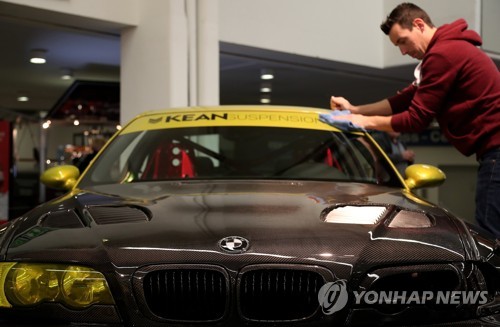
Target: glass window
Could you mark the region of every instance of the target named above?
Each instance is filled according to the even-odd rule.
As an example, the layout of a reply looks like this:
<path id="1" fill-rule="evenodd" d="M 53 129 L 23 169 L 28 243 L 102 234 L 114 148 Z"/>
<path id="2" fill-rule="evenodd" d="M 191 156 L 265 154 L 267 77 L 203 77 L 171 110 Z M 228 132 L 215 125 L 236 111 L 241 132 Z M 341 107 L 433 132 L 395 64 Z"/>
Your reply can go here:
<path id="1" fill-rule="evenodd" d="M 354 134 L 308 129 L 273 127 L 225 127 L 204 127 L 178 128 L 142 131 L 118 136 L 97 160 L 80 182 L 79 187 L 85 187 L 101 184 L 125 183 L 185 179 L 286 179 L 340 181 L 350 181 L 394 185 L 400 185 L 399 179 L 367 137 Z"/>

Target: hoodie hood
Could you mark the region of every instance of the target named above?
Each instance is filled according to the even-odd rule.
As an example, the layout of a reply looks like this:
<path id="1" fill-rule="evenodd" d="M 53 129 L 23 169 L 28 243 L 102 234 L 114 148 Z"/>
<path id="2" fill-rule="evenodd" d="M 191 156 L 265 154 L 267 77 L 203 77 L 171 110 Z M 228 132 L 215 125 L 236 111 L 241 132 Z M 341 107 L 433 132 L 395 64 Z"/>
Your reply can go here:
<path id="1" fill-rule="evenodd" d="M 479 46 L 482 44 L 482 40 L 479 34 L 472 30 L 467 30 L 468 26 L 467 22 L 463 19 L 459 19 L 451 23 L 443 25 L 437 29 L 437 30 L 429 45 L 428 51 L 438 40 L 443 41 L 447 40 L 452 41 L 465 41 L 470 43 L 475 46 Z"/>

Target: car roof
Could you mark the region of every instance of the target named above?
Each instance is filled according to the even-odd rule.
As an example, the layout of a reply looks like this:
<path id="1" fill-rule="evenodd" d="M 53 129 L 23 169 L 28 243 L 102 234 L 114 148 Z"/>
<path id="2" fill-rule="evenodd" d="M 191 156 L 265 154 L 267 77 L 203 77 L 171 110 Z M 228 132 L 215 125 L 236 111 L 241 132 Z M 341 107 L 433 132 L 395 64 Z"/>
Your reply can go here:
<path id="1" fill-rule="evenodd" d="M 201 106 L 179 107 L 169 108 L 165 109 L 148 111 L 143 113 L 137 116 L 156 114 L 176 112 L 182 112 L 186 111 L 193 112 L 201 112 L 222 110 L 239 111 L 237 110 L 248 111 L 254 111 L 281 112 L 285 111 L 298 112 L 325 113 L 330 111 L 329 109 L 323 108 L 296 106 L 274 105 L 220 105 L 216 106 Z"/>

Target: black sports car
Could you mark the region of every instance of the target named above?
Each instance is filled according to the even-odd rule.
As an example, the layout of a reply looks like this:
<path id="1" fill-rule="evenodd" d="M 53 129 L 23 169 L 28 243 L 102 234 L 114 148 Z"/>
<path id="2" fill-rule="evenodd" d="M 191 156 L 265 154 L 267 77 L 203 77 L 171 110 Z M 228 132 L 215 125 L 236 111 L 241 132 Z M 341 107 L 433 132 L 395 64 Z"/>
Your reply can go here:
<path id="1" fill-rule="evenodd" d="M 494 326 L 500 324 L 500 266 L 498 243 L 489 235 L 453 216 L 445 210 L 416 196 L 412 189 L 436 185 L 444 181 L 444 174 L 438 168 L 413 164 L 402 177 L 369 133 L 352 126 L 326 124 L 318 118 L 329 111 L 310 108 L 259 106 L 191 108 L 141 114 L 113 137 L 80 177 L 77 167 L 67 165 L 50 168 L 41 177 L 46 186 L 65 189 L 69 192 L 36 208 L 0 228 L 0 325 L 175 326 L 198 325 L 227 326 L 278 326 L 299 325 L 330 326 L 441 325 Z"/>

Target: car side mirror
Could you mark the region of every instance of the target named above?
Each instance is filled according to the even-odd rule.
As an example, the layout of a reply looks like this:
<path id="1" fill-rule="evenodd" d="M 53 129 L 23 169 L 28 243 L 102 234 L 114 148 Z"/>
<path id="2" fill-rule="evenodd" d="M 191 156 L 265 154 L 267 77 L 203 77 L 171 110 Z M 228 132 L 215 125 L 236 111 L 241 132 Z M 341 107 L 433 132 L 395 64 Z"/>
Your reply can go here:
<path id="1" fill-rule="evenodd" d="M 446 180 L 446 176 L 443 171 L 438 168 L 434 166 L 422 164 L 414 164 L 407 167 L 405 171 L 405 175 L 406 177 L 405 182 L 410 189 L 414 189 L 428 187 L 439 186 Z"/>
<path id="2" fill-rule="evenodd" d="M 50 168 L 43 172 L 40 178 L 41 182 L 48 187 L 58 189 L 70 190 L 75 186 L 76 182 L 80 175 L 79 169 L 75 166 L 71 165 L 62 165 Z"/>

